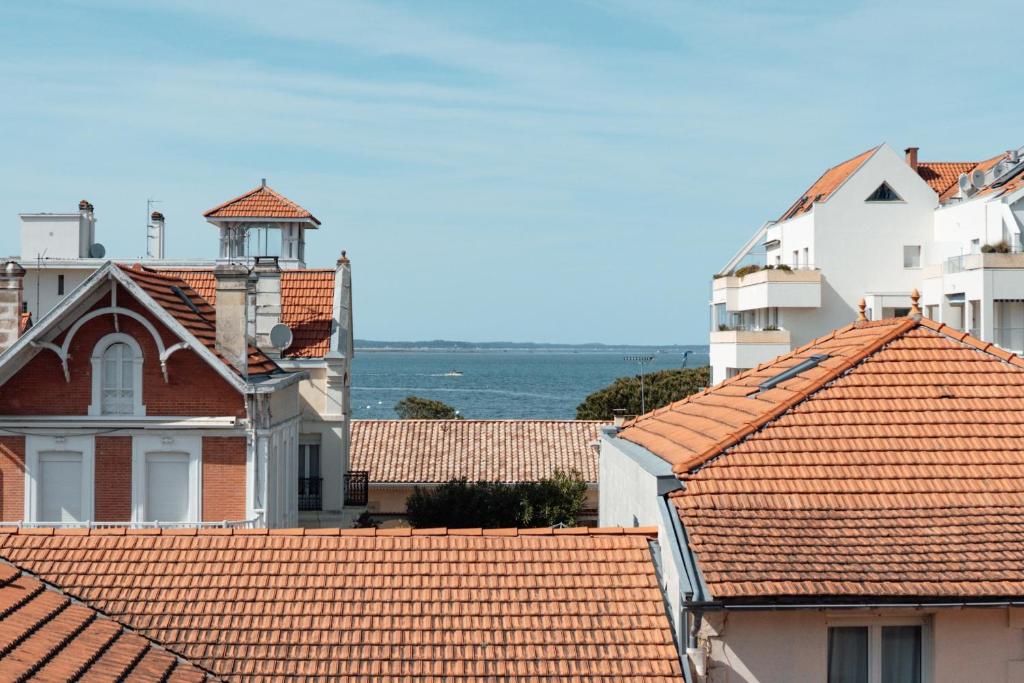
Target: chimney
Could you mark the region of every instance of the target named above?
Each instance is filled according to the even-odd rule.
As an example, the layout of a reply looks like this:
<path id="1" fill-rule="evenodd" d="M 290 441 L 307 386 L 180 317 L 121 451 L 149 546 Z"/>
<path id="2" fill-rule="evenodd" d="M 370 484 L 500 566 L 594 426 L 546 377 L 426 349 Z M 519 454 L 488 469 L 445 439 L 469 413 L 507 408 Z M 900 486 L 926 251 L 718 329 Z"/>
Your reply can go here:
<path id="1" fill-rule="evenodd" d="M 249 274 L 245 265 L 229 263 L 220 263 L 215 267 L 213 272 L 216 282 L 216 349 L 246 377 L 248 367 L 247 363 L 248 347 L 246 332 L 246 287 Z"/>
<path id="2" fill-rule="evenodd" d="M 19 335 L 20 321 L 23 305 L 23 282 L 26 271 L 18 262 L 12 259 L 7 261 L 0 272 L 0 351 L 4 351 L 14 344 Z"/>
<path id="3" fill-rule="evenodd" d="M 267 352 L 281 352 L 285 349 L 274 349 L 270 339 L 270 332 L 273 327 L 281 322 L 281 269 L 277 257 L 271 256 L 255 256 L 253 271 L 255 278 L 255 338 L 256 346 Z"/>
<path id="4" fill-rule="evenodd" d="M 88 200 L 82 199 L 79 203 L 79 240 L 78 255 L 81 259 L 91 257 L 90 250 L 95 241 L 95 222 L 94 207 Z"/>
<path id="5" fill-rule="evenodd" d="M 151 215 L 150 224 L 147 231 L 147 258 L 160 259 L 164 258 L 165 233 L 165 219 L 162 213 L 154 211 Z"/>
<path id="6" fill-rule="evenodd" d="M 906 162 L 914 171 L 918 171 L 918 155 L 919 147 L 909 147 L 905 149 L 906 158 Z"/>

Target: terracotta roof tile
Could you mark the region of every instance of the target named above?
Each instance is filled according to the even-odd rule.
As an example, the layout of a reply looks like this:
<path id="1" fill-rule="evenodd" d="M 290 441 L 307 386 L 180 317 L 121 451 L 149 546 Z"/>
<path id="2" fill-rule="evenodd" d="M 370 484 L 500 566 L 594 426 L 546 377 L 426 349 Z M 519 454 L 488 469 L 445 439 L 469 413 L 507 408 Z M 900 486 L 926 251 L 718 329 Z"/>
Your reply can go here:
<path id="1" fill-rule="evenodd" d="M 303 358 L 321 358 L 330 351 L 330 340 L 332 329 L 335 270 L 331 269 L 282 270 L 281 294 L 282 300 L 282 322 L 290 327 L 293 333 L 293 344 L 283 352 L 285 356 Z M 215 282 L 211 269 L 159 269 L 159 273 L 182 279 L 213 306 L 216 301 Z"/>
<path id="2" fill-rule="evenodd" d="M 436 530 L 431 534 L 390 535 L 370 529 L 330 536 L 297 533 L 263 534 L 122 536 L 18 533 L 0 536 L 0 555 L 135 630 L 229 680 L 337 679 L 482 681 L 500 678 L 528 681 L 679 681 L 683 678 L 649 549 L 658 530 L 649 529 L 559 531 L 503 530 L 499 533 Z M 110 668 L 132 661 L 158 670 L 162 661 L 127 646 L 104 651 Z"/>
<path id="3" fill-rule="evenodd" d="M 900 319 L 850 326 L 760 368 L 739 376 L 725 386 L 753 386 L 802 358 L 822 352 L 832 354 L 830 371 L 810 380 L 804 372 L 788 382 L 794 397 L 773 403 L 761 395 L 730 399 L 746 411 L 713 415 L 734 431 L 724 438 L 690 416 L 707 417 L 708 406 L 719 411 L 721 385 L 657 414 L 646 415 L 620 434 L 675 463 L 686 488 L 673 496 L 711 593 L 718 599 L 849 597 L 979 598 L 1024 595 L 1023 552 L 1019 540 L 1024 532 L 1024 393 L 1024 361 L 981 341 L 928 320 Z M 667 414 L 691 426 L 701 439 L 663 429 Z"/>
<path id="4" fill-rule="evenodd" d="M 972 161 L 968 162 L 919 162 L 917 171 L 920 177 L 941 197 L 951 188 L 958 189 L 958 179 L 961 174 L 968 172 L 976 166 L 977 162 Z"/>
<path id="5" fill-rule="evenodd" d="M 471 481 L 497 481 L 506 482 L 535 481 L 553 475 L 556 469 L 579 471 L 587 482 L 597 482 L 597 454 L 592 444 L 598 439 L 602 423 L 597 421 L 553 420 L 353 420 L 351 426 L 351 469 L 369 470 L 371 482 L 404 483 L 442 483 L 457 478 L 465 478 Z"/>
<path id="6" fill-rule="evenodd" d="M 998 162 L 1006 157 L 1006 153 L 1002 153 L 983 161 L 974 163 L 960 172 L 965 173 L 969 173 L 976 169 L 986 171 L 992 168 Z M 944 191 L 940 193 L 940 202 L 944 202 L 958 195 L 959 191 L 959 182 L 950 185 Z M 976 196 L 988 194 L 992 192 L 992 188 L 986 187 L 981 190 Z"/>
<path id="7" fill-rule="evenodd" d="M 95 609 L 73 601 L 54 588 L 10 565 L 0 563 L 0 680 L 87 680 L 164 681 L 174 674 L 180 680 L 206 681 L 215 679 L 199 668 L 161 648 Z"/>
<path id="8" fill-rule="evenodd" d="M 814 203 L 826 200 L 848 177 L 858 170 L 861 166 L 879 147 L 875 147 L 864 152 L 825 171 L 813 185 L 793 204 L 778 218 L 779 222 L 788 220 L 812 210 Z"/>
<path id="9" fill-rule="evenodd" d="M 19 323 L 18 332 L 19 336 L 23 334 L 30 329 L 33 323 L 31 313 L 29 312 L 22 312 L 19 317 Z"/>
<path id="10" fill-rule="evenodd" d="M 313 216 L 310 212 L 291 200 L 265 185 L 261 185 L 235 198 L 221 204 L 205 212 L 204 216 L 208 218 L 282 218 L 305 219 L 313 221 L 316 225 L 320 225 L 320 221 Z"/>
<path id="11" fill-rule="evenodd" d="M 221 355 L 216 348 L 216 312 L 213 306 L 209 303 L 184 281 L 167 273 L 161 273 L 136 265 L 130 267 L 118 264 L 122 271 L 211 351 L 215 354 L 227 365 L 237 372 L 233 364 Z M 258 349 L 250 345 L 248 356 L 249 376 L 272 374 L 281 371 L 275 362 Z M 195 310 L 183 301 L 174 291 L 174 286 L 181 290 L 194 306 Z"/>

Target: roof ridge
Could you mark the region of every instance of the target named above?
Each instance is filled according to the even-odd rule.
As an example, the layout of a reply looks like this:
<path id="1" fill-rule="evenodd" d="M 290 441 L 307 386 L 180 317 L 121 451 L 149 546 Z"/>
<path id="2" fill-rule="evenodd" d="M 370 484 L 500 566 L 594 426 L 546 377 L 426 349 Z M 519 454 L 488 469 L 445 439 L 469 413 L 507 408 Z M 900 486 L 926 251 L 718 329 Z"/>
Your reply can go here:
<path id="1" fill-rule="evenodd" d="M 995 357 L 1009 364 L 1024 369 L 1024 358 L 1015 353 L 1003 349 L 992 342 L 988 342 L 952 327 L 944 323 L 940 323 L 923 317 L 920 322 L 921 326 L 981 352 Z"/>
<path id="2" fill-rule="evenodd" d="M 227 200 L 203 213 L 204 217 L 216 212 L 236 202 L 249 197 L 265 187 L 265 185 L 260 185 L 231 199 Z"/>
<path id="3" fill-rule="evenodd" d="M 657 536 L 658 530 L 657 526 L 637 527 L 573 527 L 555 528 L 549 527 L 525 528 L 392 528 L 388 529 L 364 528 L 343 529 L 339 528 L 281 528 L 275 529 L 257 528 L 207 527 L 174 528 L 82 527 L 72 528 L 0 526 L 0 535 L 54 536 L 288 536 L 409 537 L 434 536 L 474 536 L 497 537 L 566 535 L 628 535 Z"/>
<path id="4" fill-rule="evenodd" d="M 893 330 L 881 336 L 843 361 L 833 369 L 825 368 L 827 372 L 822 377 L 811 381 L 809 386 L 800 390 L 794 390 L 794 395 L 778 403 L 770 410 L 764 413 L 696 456 L 673 466 L 673 472 L 678 475 L 683 475 L 704 464 L 776 419 L 821 389 L 826 385 L 887 345 L 919 325 L 920 321 L 913 318 L 909 318 L 893 326 Z M 830 339 L 835 334 L 824 337 Z"/>
<path id="5" fill-rule="evenodd" d="M 434 423 L 443 424 L 458 423 L 462 424 L 483 423 L 571 423 L 596 424 L 612 424 L 613 420 L 586 419 L 588 420 L 570 419 L 546 418 L 448 418 L 441 419 L 423 418 L 394 419 L 384 418 L 353 418 L 352 422 L 370 423 L 396 423 L 400 424 L 411 423 Z"/>

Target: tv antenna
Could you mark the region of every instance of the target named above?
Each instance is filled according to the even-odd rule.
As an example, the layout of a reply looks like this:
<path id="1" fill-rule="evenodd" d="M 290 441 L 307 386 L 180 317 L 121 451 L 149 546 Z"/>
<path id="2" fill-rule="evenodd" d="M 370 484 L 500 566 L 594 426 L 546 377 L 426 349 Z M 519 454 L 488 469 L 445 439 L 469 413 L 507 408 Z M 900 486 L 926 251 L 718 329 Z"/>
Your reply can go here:
<path id="1" fill-rule="evenodd" d="M 641 415 L 646 414 L 645 401 L 645 374 L 644 369 L 646 365 L 655 363 L 656 355 L 630 355 L 624 357 L 624 361 L 638 363 L 640 367 L 641 391 Z"/>

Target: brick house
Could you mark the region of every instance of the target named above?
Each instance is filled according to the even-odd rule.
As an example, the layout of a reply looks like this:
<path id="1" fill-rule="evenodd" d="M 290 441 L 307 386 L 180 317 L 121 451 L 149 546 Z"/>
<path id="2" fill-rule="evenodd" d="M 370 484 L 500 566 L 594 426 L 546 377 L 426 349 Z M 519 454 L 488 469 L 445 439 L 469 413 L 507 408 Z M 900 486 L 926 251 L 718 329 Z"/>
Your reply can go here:
<path id="1" fill-rule="evenodd" d="M 248 267 L 224 262 L 213 271 L 220 300 L 217 311 L 182 280 L 137 266 L 127 267 L 108 263 L 94 272 L 50 313 L 11 343 L 0 359 L 0 504 L 4 522 L 32 525 L 131 524 L 284 526 L 297 524 L 297 492 L 292 475 L 297 470 L 300 412 L 299 383 L 308 377 L 303 371 L 285 370 L 269 356 L 246 342 Z M 9 328 L 21 301 L 23 269 L 9 261 L 0 278 L 2 328 Z"/>
<path id="2" fill-rule="evenodd" d="M 298 523 L 307 527 L 347 525 L 364 509 L 346 497 L 349 475 L 349 387 L 352 352 L 351 264 L 343 251 L 333 268 L 309 268 L 306 264 L 306 239 L 322 227 L 320 221 L 309 211 L 264 183 L 203 213 L 206 219 L 218 232 L 220 249 L 215 258 L 167 258 L 163 250 L 168 227 L 163 213 L 153 212 L 148 230 L 149 256 L 137 261 L 147 272 L 169 276 L 183 289 L 212 307 L 221 307 L 214 270 L 221 262 L 245 265 L 250 273 L 245 295 L 246 335 L 282 371 L 299 374 L 299 417 L 295 467 L 281 473 L 297 491 Z M 21 214 L 21 265 L 25 270 L 22 325 L 42 319 L 65 303 L 89 277 L 107 262 L 94 256 L 104 250 L 96 241 L 96 214 L 92 203 L 82 200 L 76 213 Z"/>

